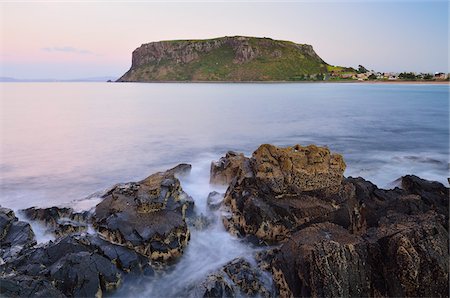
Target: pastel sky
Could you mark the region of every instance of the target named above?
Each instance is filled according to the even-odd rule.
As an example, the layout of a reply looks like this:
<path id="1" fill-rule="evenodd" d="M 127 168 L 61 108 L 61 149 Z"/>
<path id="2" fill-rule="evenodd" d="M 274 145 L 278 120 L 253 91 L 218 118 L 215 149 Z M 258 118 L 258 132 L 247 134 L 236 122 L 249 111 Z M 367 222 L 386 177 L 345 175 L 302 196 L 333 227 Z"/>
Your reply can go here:
<path id="1" fill-rule="evenodd" d="M 129 69 L 131 62 L 131 52 L 143 43 L 160 40 L 181 39 L 197 39 L 236 35 L 268 37 L 310 44 L 326 62 L 334 65 L 353 66 L 360 64 L 378 71 L 409 71 L 422 72 L 449 71 L 448 62 L 449 39 L 448 30 L 449 2 L 445 0 L 409 1 L 332 1 L 195 1 L 68 1 L 0 1 L 0 76 L 23 78 L 55 78 L 62 79 L 103 76 L 119 76 Z"/>

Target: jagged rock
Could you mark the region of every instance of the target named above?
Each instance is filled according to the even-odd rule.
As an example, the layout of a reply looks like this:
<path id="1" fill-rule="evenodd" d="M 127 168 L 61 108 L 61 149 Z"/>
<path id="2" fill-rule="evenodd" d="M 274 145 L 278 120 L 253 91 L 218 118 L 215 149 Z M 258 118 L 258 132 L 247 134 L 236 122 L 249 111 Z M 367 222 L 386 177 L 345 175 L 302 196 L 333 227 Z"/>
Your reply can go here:
<path id="1" fill-rule="evenodd" d="M 407 297 L 441 297 L 449 294 L 449 247 L 448 230 L 444 228 L 445 217 L 433 211 L 429 211 L 425 213 L 414 215 L 408 215 L 391 212 L 380 220 L 379 228 L 371 228 L 364 236 L 368 244 L 368 262 L 372 268 L 372 280 L 373 296 Z"/>
<path id="2" fill-rule="evenodd" d="M 280 149 L 270 145 L 262 145 L 252 156 L 239 164 L 248 163 L 250 171 L 235 170 L 227 178 L 230 183 L 223 202 L 230 212 L 223 217 L 224 225 L 231 233 L 258 239 L 260 244 L 281 243 L 281 248 L 259 256 L 258 262 L 261 269 L 270 271 L 283 297 L 380 296 L 441 296 L 449 291 L 448 280 L 449 273 L 448 212 L 449 189 L 439 183 L 427 181 L 414 176 L 402 177 L 402 188 L 384 190 L 361 178 L 343 178 L 344 163 L 341 157 L 334 157 L 324 148 L 297 146 Z M 217 173 L 226 172 L 226 167 L 218 168 Z"/>
<path id="3" fill-rule="evenodd" d="M 86 223 L 89 222 L 89 211 L 79 212 L 74 212 L 73 208 L 61 207 L 40 208 L 34 207 L 24 209 L 19 211 L 30 220 L 38 221 L 42 223 L 47 226 L 53 227 L 57 227 L 61 220 L 70 220 L 82 223 Z"/>
<path id="4" fill-rule="evenodd" d="M 186 221 L 189 226 L 197 230 L 203 230 L 208 228 L 214 222 L 214 218 L 207 216 L 206 216 L 202 213 L 198 215 L 194 215 L 187 218 Z"/>
<path id="5" fill-rule="evenodd" d="M 266 243 L 279 242 L 288 236 L 296 228 L 317 218 L 321 218 L 325 216 L 335 216 L 339 218 L 345 215 L 336 214 L 341 200 L 338 195 L 342 190 L 343 172 L 346 166 L 341 156 L 336 154 L 331 154 L 327 148 L 320 148 L 312 145 L 305 147 L 297 145 L 293 147 L 280 148 L 270 145 L 262 145 L 253 154 L 252 158 L 239 157 L 239 160 L 233 163 L 232 171 L 225 165 L 232 164 L 229 157 L 222 158 L 212 172 L 219 177 L 223 172 L 227 174 L 227 179 L 232 181 L 225 195 L 224 203 L 230 210 L 230 215 L 223 217 L 224 226 L 232 233 L 240 236 L 251 235 Z"/>
<path id="6" fill-rule="evenodd" d="M 226 277 L 224 273 L 215 273 L 207 276 L 205 280 L 195 287 L 193 291 L 190 293 L 190 297 L 213 297 L 218 298 L 235 297 L 235 293 L 232 286 Z"/>
<path id="7" fill-rule="evenodd" d="M 350 199 L 343 201 L 339 210 L 326 216 L 319 217 L 302 226 L 284 242 L 279 252 L 275 252 L 275 258 L 271 255 L 262 257 L 261 267 L 266 270 L 271 270 L 282 296 L 310 296 L 317 297 L 346 296 L 438 296 L 448 292 L 448 264 L 449 260 L 448 221 L 445 214 L 436 213 L 421 196 L 410 194 L 402 189 L 382 190 L 361 178 L 348 178 L 342 186 L 353 185 L 355 190 L 349 195 Z M 352 203 L 355 217 L 342 221 L 343 214 L 347 214 Z M 356 222 L 362 223 L 356 228 Z"/>
<path id="8" fill-rule="evenodd" d="M 252 266 L 249 262 L 242 258 L 237 258 L 226 264 L 223 268 L 223 270 L 233 282 L 240 292 L 241 292 L 247 296 L 274 297 L 277 295 L 271 289 L 266 287 L 269 282 L 272 287 L 271 280 L 266 280 L 266 284 L 264 283 L 265 279 L 261 272 Z"/>
<path id="9" fill-rule="evenodd" d="M 319 223 L 306 228 L 292 235 L 281 248 L 272 264 L 273 277 L 280 291 L 280 297 L 362 297 L 369 296 L 371 271 L 370 266 L 366 263 L 367 257 L 367 248 L 362 238 L 351 234 L 343 228 L 337 225 L 329 223 Z"/>
<path id="10" fill-rule="evenodd" d="M 60 222 L 56 228 L 53 231 L 56 237 L 62 237 L 67 235 L 85 232 L 88 230 L 88 226 L 77 222 L 66 221 L 68 222 Z"/>
<path id="11" fill-rule="evenodd" d="M 16 258 L 1 266 L 2 277 L 8 286 L 2 290 L 4 294 L 13 293 L 16 285 L 27 288 L 32 285 L 41 286 L 45 290 L 54 290 L 47 287 L 49 281 L 58 291 L 67 296 L 101 297 L 103 292 L 114 289 L 119 286 L 124 273 L 130 272 L 140 274 L 152 275 L 153 271 L 147 258 L 135 252 L 124 247 L 112 244 L 93 235 L 70 235 L 53 242 L 26 250 Z"/>
<path id="12" fill-rule="evenodd" d="M 4 295 L 7 297 L 42 297 L 46 298 L 51 297 L 66 297 L 63 293 L 54 287 L 50 281 L 43 278 L 37 277 L 32 277 L 24 275 L 15 275 L 13 274 L 9 276 L 0 277 L 0 294 Z"/>
<path id="13" fill-rule="evenodd" d="M 14 257 L 18 254 L 23 250 L 36 244 L 35 236 L 33 231 L 31 227 L 28 223 L 18 220 L 14 213 L 11 209 L 0 207 L 0 263 L 8 260 Z"/>
<path id="14" fill-rule="evenodd" d="M 448 222 L 449 206 L 449 188 L 446 187 L 441 183 L 434 181 L 429 181 L 425 180 L 413 175 L 407 175 L 401 178 L 401 186 L 404 190 L 410 194 L 418 195 L 422 200 L 426 204 L 434 209 L 438 212 L 447 216 L 447 220 Z"/>
<path id="15" fill-rule="evenodd" d="M 114 188 L 104 195 L 104 200 L 96 206 L 93 224 L 97 231 L 110 242 L 126 246 L 156 261 L 170 261 L 181 255 L 188 242 L 190 235 L 185 219 L 187 211 L 193 208 L 193 200 L 182 189 L 179 181 L 174 175 L 184 173 L 190 169 L 190 165 L 182 164 L 170 170 L 154 174 L 141 181 L 119 185 Z"/>
<path id="16" fill-rule="evenodd" d="M 205 280 L 196 286 L 192 296 L 197 297 L 239 297 L 243 295 L 254 297 L 277 297 L 277 291 L 274 286 L 272 279 L 257 268 L 251 265 L 249 262 L 242 258 L 236 258 L 225 265 L 217 271 L 208 275 Z"/>
<path id="17" fill-rule="evenodd" d="M 61 237 L 66 235 L 83 232 L 87 231 L 90 220 L 90 214 L 88 211 L 80 212 L 75 212 L 72 208 L 62 207 L 57 207 L 41 208 L 31 207 L 20 211 L 27 219 L 39 222 L 40 223 L 47 227 L 47 232 L 51 233 L 57 237 Z"/>
<path id="18" fill-rule="evenodd" d="M 344 183 L 348 183 L 354 186 L 355 190 L 355 196 L 358 203 L 354 208 L 355 212 L 359 214 L 360 225 L 368 228 L 379 226 L 379 220 L 384 217 L 390 212 L 396 212 L 409 215 L 415 215 L 424 213 L 430 210 L 434 210 L 446 217 L 447 221 L 444 225 L 448 230 L 448 188 L 437 182 L 426 181 L 414 176 L 405 176 L 404 180 L 408 183 L 412 179 L 417 182 L 414 190 L 407 187 L 403 189 L 397 188 L 390 190 L 386 190 L 380 189 L 369 181 L 367 181 L 362 178 L 346 178 Z M 431 184 L 436 187 L 430 187 Z"/>
<path id="19" fill-rule="evenodd" d="M 218 210 L 221 206 L 224 198 L 224 194 L 222 194 L 216 191 L 215 191 L 208 193 L 207 202 L 207 206 L 208 206 L 210 210 L 214 211 Z"/>
<path id="20" fill-rule="evenodd" d="M 225 157 L 220 158 L 219 161 L 211 163 L 210 174 L 210 183 L 215 184 L 228 185 L 235 177 L 244 176 L 248 173 L 251 173 L 249 159 L 245 157 L 242 153 L 238 153 L 231 151 L 226 153 Z"/>
<path id="21" fill-rule="evenodd" d="M 265 188 L 275 194 L 308 193 L 313 193 L 325 196 L 329 196 L 338 192 L 343 178 L 343 173 L 346 166 L 341 155 L 337 154 L 331 154 L 328 148 L 311 145 L 305 147 L 298 145 L 291 147 L 282 148 L 267 144 L 263 144 L 252 154 L 253 167 L 256 179 L 258 184 L 261 188 Z"/>

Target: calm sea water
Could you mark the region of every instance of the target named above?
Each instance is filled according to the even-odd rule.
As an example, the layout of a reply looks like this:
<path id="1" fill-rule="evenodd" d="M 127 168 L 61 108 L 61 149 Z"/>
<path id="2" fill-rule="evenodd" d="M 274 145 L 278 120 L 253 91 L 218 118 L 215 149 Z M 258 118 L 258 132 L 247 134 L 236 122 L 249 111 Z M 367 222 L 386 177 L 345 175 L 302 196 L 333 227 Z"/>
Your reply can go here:
<path id="1" fill-rule="evenodd" d="M 326 145 L 333 151 L 343 154 L 347 163 L 346 175 L 361 176 L 384 188 L 404 174 L 416 174 L 422 177 L 445 182 L 448 175 L 449 123 L 449 87 L 445 85 L 304 84 L 121 84 L 99 83 L 1 83 L 0 129 L 1 137 L 0 166 L 1 176 L 0 205 L 16 208 L 67 204 L 119 182 L 141 179 L 158 170 L 163 170 L 181 162 L 198 163 L 217 159 L 228 150 L 235 150 L 250 154 L 262 143 L 271 143 L 279 145 L 312 144 Z"/>
<path id="2" fill-rule="evenodd" d="M 278 145 L 315 144 L 327 146 L 333 151 L 344 154 L 347 165 L 346 176 L 361 176 L 372 181 L 381 187 L 390 187 L 393 181 L 405 174 L 413 174 L 445 183 L 449 173 L 449 118 L 448 85 L 300 84 L 118 84 L 96 83 L 1 83 L 0 205 L 15 209 L 37 206 L 67 205 L 80 209 L 90 208 L 100 200 L 94 194 L 116 183 L 139 180 L 158 170 L 164 170 L 181 162 L 193 163 L 192 174 L 182 180 L 182 186 L 195 200 L 197 210 L 217 220 L 209 229 L 201 231 L 193 230 L 191 240 L 182 258 L 173 268 L 154 277 L 125 282 L 115 296 L 178 296 L 186 294 L 186 289 L 202 280 L 206 275 L 237 256 L 251 256 L 255 248 L 232 237 L 224 230 L 219 219 L 219 213 L 207 213 L 206 198 L 213 187 L 208 184 L 210 162 L 217 159 L 229 150 L 241 151 L 249 155 L 262 143 L 270 143 Z M 45 233 L 42 227 L 33 224 L 39 243 L 53 238 Z"/>

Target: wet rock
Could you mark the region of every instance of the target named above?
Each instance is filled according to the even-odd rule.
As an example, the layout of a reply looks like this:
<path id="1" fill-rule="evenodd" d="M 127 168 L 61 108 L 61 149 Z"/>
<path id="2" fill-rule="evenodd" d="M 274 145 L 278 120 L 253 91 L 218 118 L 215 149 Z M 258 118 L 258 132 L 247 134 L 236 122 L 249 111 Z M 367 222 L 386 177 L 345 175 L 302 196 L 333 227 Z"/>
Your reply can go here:
<path id="1" fill-rule="evenodd" d="M 335 212 L 340 209 L 341 200 L 338 193 L 342 191 L 343 172 L 346 166 L 341 156 L 336 154 L 331 154 L 327 148 L 320 148 L 312 145 L 305 147 L 297 145 L 293 147 L 280 148 L 270 145 L 261 145 L 253 154 L 252 158 L 246 158 L 245 164 L 250 165 L 246 171 L 237 171 L 237 175 L 233 179 L 225 195 L 224 204 L 229 208 L 230 216 L 223 217 L 224 226 L 232 233 L 241 236 L 251 235 L 268 244 L 282 241 L 294 230 L 300 226 L 319 218 L 330 217 L 343 217 Z"/>
<path id="2" fill-rule="evenodd" d="M 102 256 L 94 253 L 86 252 L 79 252 L 66 255 L 53 264 L 48 269 L 52 280 L 56 287 L 62 291 L 66 295 L 88 297 L 97 296 L 101 296 L 104 290 L 110 290 L 115 288 L 119 285 L 121 278 L 121 274 L 114 265 L 109 260 Z"/>
<path id="3" fill-rule="evenodd" d="M 343 173 L 346 166 L 341 155 L 337 154 L 332 154 L 328 148 L 311 145 L 305 147 L 298 145 L 291 147 L 282 148 L 267 144 L 263 144 L 252 155 L 254 173 L 258 184 L 264 190 L 268 190 L 275 194 L 283 194 L 308 192 L 320 194 L 324 196 L 329 196 L 338 192 L 343 178 Z"/>
<path id="4" fill-rule="evenodd" d="M 266 280 L 260 271 L 255 268 L 246 260 L 241 258 L 237 258 L 226 264 L 223 268 L 223 270 L 233 282 L 240 292 L 241 292 L 247 296 L 272 297 L 276 296 L 276 293 L 272 292 L 271 293 L 271 289 L 266 287 L 267 285 L 271 286 L 271 279 Z M 266 284 L 263 282 L 266 281 Z"/>
<path id="5" fill-rule="evenodd" d="M 104 200 L 96 206 L 93 222 L 95 229 L 108 241 L 125 246 L 156 261 L 171 261 L 182 254 L 184 248 L 188 242 L 190 235 L 185 219 L 188 212 L 193 206 L 193 200 L 182 189 L 179 181 L 174 175 L 184 174 L 190 169 L 190 165 L 182 164 L 168 171 L 156 173 L 141 181 L 118 185 L 103 196 Z"/>
<path id="6" fill-rule="evenodd" d="M 190 297 L 218 297 L 216 298 L 225 297 L 235 297 L 235 293 L 233 287 L 223 273 L 215 273 L 207 276 L 207 277 L 201 284 L 197 285 L 192 293 L 191 291 Z"/>
<path id="7" fill-rule="evenodd" d="M 36 244 L 35 236 L 30 225 L 28 223 L 18 220 L 14 213 L 11 209 L 0 207 L 0 263 L 8 260 L 14 257 L 18 254 L 23 250 Z"/>
<path id="8" fill-rule="evenodd" d="M 207 206 L 208 206 L 210 210 L 214 211 L 218 210 L 221 206 L 224 198 L 224 194 L 222 194 L 216 191 L 215 191 L 208 193 L 207 202 Z"/>
<path id="9" fill-rule="evenodd" d="M 277 297 L 277 291 L 272 281 L 271 277 L 267 275 L 257 268 L 251 265 L 249 262 L 242 258 L 236 258 L 225 265 L 219 270 L 208 275 L 205 280 L 195 287 L 194 293 L 190 296 L 199 297 L 238 297 L 242 296 L 261 297 Z"/>
<path id="10" fill-rule="evenodd" d="M 201 214 L 192 216 L 187 218 L 186 221 L 189 226 L 197 230 L 204 230 L 211 226 L 211 225 L 214 221 L 214 218 L 206 216 L 202 213 Z"/>
<path id="11" fill-rule="evenodd" d="M 60 222 L 56 228 L 53 231 L 56 237 L 62 237 L 67 235 L 85 232 L 88 230 L 88 226 L 77 222 L 65 221 L 67 222 Z"/>
<path id="12" fill-rule="evenodd" d="M 21 210 L 21 212 L 27 219 L 41 222 L 42 223 L 47 226 L 53 227 L 57 227 L 59 223 L 62 219 L 75 221 L 82 223 L 87 223 L 89 220 L 89 211 L 79 212 L 75 212 L 72 208 L 60 207 L 39 208 L 35 207 L 25 209 Z"/>
<path id="13" fill-rule="evenodd" d="M 243 176 L 251 172 L 249 161 L 242 153 L 238 153 L 231 151 L 226 153 L 225 157 L 220 158 L 219 161 L 211 163 L 210 174 L 210 183 L 214 184 L 227 185 L 236 177 Z"/>
<path id="14" fill-rule="evenodd" d="M 41 285 L 46 290 L 49 281 L 56 289 L 66 296 L 101 297 L 104 292 L 117 288 L 120 284 L 124 273 L 131 273 L 151 275 L 153 271 L 147 258 L 135 252 L 124 247 L 112 244 L 93 235 L 70 235 L 53 242 L 26 250 L 14 259 L 1 266 L 2 278 L 6 281 L 8 286 L 3 293 L 13 293 L 14 285 L 25 287 L 29 284 Z"/>
<path id="15" fill-rule="evenodd" d="M 261 268 L 270 269 L 282 296 L 307 297 L 361 296 L 418 297 L 436 297 L 448 292 L 448 270 L 449 254 L 448 231 L 444 228 L 445 217 L 433 211 L 420 214 L 410 215 L 389 211 L 385 217 L 380 218 L 378 226 L 370 228 L 362 236 L 354 235 L 342 227 L 328 222 L 314 224 L 295 233 L 282 245 L 279 251 L 262 257 Z"/>
<path id="16" fill-rule="evenodd" d="M 62 292 L 55 288 L 51 282 L 43 278 L 37 277 L 33 277 L 22 275 L 16 275 L 12 274 L 8 276 L 0 277 L 0 294 L 4 295 L 7 297 L 59 297 L 66 297 Z"/>
<path id="17" fill-rule="evenodd" d="M 426 181 L 414 176 L 404 176 L 405 185 L 404 189 L 396 188 L 389 190 L 380 189 L 369 181 L 360 178 L 354 178 L 350 177 L 345 179 L 345 183 L 349 183 L 355 187 L 355 195 L 358 204 L 355 208 L 359 215 L 359 219 L 362 223 L 360 224 L 369 227 L 378 227 L 380 219 L 384 217 L 390 212 L 395 212 L 410 215 L 415 215 L 424 213 L 433 210 L 446 217 L 448 222 L 448 188 L 437 182 Z M 448 223 L 444 225 L 448 230 Z M 411 183 L 411 187 L 408 187 L 408 183 Z M 414 177 L 411 181 L 409 177 Z M 412 181 L 416 181 L 415 186 Z"/>
<path id="18" fill-rule="evenodd" d="M 368 244 L 368 262 L 372 268 L 372 277 L 371 282 L 374 296 L 409 297 L 441 297 L 449 294 L 449 247 L 448 230 L 444 229 L 445 217 L 431 210 L 422 214 L 408 215 L 392 212 L 380 220 L 380 227 L 370 229 L 364 236 Z"/>
<path id="19" fill-rule="evenodd" d="M 449 189 L 441 183 L 434 181 L 429 181 L 425 180 L 413 175 L 407 175 L 402 177 L 401 184 L 402 189 L 403 189 L 410 194 L 418 195 L 426 204 L 430 206 L 438 212 L 442 214 L 447 215 L 448 220 L 449 197 L 450 199 Z"/>
<path id="20" fill-rule="evenodd" d="M 310 226 L 292 235 L 290 239 L 283 245 L 274 260 L 272 266 L 273 276 L 282 297 L 360 297 L 369 296 L 370 290 L 369 279 L 371 275 L 370 266 L 366 263 L 367 255 L 367 249 L 362 238 L 351 234 L 345 229 L 337 225 L 329 223 L 323 223 Z"/>
<path id="21" fill-rule="evenodd" d="M 87 231 L 90 220 L 90 214 L 88 211 L 80 212 L 75 212 L 72 208 L 60 207 L 39 208 L 31 207 L 20 211 L 27 219 L 39 222 L 40 223 L 47 227 L 47 232 L 51 233 L 57 237 L 61 237 L 66 235 L 83 232 Z"/>

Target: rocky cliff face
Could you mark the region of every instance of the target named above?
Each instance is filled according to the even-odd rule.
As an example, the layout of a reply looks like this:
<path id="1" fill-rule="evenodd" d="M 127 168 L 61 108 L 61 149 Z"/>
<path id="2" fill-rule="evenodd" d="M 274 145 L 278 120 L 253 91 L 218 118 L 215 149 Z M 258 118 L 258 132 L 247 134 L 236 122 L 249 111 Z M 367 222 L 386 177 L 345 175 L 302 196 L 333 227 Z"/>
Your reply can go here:
<path id="1" fill-rule="evenodd" d="M 314 51 L 312 46 L 284 41 L 278 41 L 266 38 L 235 36 L 204 40 L 186 40 L 153 42 L 142 45 L 132 52 L 132 67 L 118 81 L 198 80 L 271 80 L 286 80 L 296 75 L 326 73 L 326 64 Z"/>

